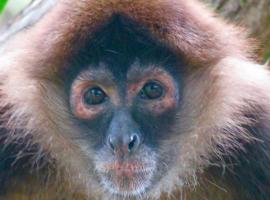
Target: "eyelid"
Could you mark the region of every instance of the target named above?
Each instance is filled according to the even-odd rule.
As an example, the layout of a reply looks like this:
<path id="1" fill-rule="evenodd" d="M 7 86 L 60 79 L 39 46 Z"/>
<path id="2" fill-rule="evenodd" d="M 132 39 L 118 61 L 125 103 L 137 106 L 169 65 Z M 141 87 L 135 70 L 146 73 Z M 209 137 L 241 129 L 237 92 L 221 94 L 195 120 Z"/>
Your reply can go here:
<path id="1" fill-rule="evenodd" d="M 116 86 L 113 84 L 109 85 L 105 85 L 99 82 L 95 81 L 91 81 L 87 80 L 83 81 L 79 80 L 77 80 L 73 83 L 71 91 L 71 102 L 78 102 L 78 98 L 81 98 L 84 93 L 90 88 L 98 87 L 103 90 L 103 91 L 112 103 L 116 105 L 119 105 L 120 101 L 120 99 L 117 92 Z"/>
<path id="2" fill-rule="evenodd" d="M 161 86 L 164 90 L 166 92 L 168 88 L 168 86 L 159 80 L 155 79 L 146 79 L 148 80 L 144 81 L 144 83 L 142 87 L 142 88 L 147 84 L 152 82 L 156 83 Z"/>
<path id="3" fill-rule="evenodd" d="M 91 89 L 98 88 L 102 90 L 106 95 L 107 97 L 108 95 L 106 89 L 105 89 L 102 87 L 98 85 L 94 85 L 96 84 L 92 85 L 91 87 L 91 85 L 88 87 L 86 87 L 80 91 L 82 92 L 80 93 L 84 94 L 89 90 Z"/>
<path id="4" fill-rule="evenodd" d="M 175 86 L 173 77 L 167 72 L 163 70 L 156 70 L 152 73 L 143 74 L 142 73 L 140 78 L 132 79 L 134 78 L 129 79 L 127 95 L 127 100 L 129 105 L 131 105 L 134 98 L 138 96 L 139 91 L 143 88 L 146 83 L 151 81 L 156 82 L 162 86 L 164 91 L 164 93 L 161 98 L 165 98 L 168 96 L 175 96 L 176 91 L 177 93 L 177 89 Z"/>
<path id="5" fill-rule="evenodd" d="M 75 82 L 73 86 L 72 87 L 73 92 L 75 90 L 79 90 L 80 95 L 81 94 L 84 94 L 86 91 L 92 88 L 96 88 L 96 87 L 101 89 L 108 97 L 111 91 L 112 91 L 111 87 L 107 87 L 102 84 L 98 83 L 100 82 L 95 81 L 83 80 L 85 81 L 80 80 L 80 81 Z"/>
<path id="6" fill-rule="evenodd" d="M 101 85 L 96 83 L 97 82 L 95 82 L 91 83 L 85 84 L 85 86 L 81 86 L 81 89 L 77 89 L 80 91 L 78 91 L 78 95 L 80 99 L 81 103 L 84 103 L 86 107 L 98 106 L 101 104 L 93 105 L 89 105 L 85 104 L 83 99 L 84 97 L 84 96 L 88 90 L 96 88 L 99 88 L 104 92 L 105 96 L 105 103 L 111 95 L 109 91 L 113 91 L 107 89 Z"/>
<path id="7" fill-rule="evenodd" d="M 105 111 L 106 106 L 103 106 L 106 104 L 95 105 L 91 106 L 87 106 L 87 104 L 85 104 L 83 99 L 84 93 L 88 89 L 92 87 L 88 84 L 80 85 L 82 84 L 75 86 L 72 87 L 72 89 L 70 99 L 70 103 L 72 112 L 74 115 L 75 116 L 80 119 L 90 120 L 95 118 L 101 113 Z"/>
<path id="8" fill-rule="evenodd" d="M 107 101 L 109 97 L 108 96 L 105 91 L 101 88 L 97 86 L 93 86 L 93 87 L 86 88 L 82 93 L 82 99 L 84 100 L 82 100 L 86 107 L 96 106 L 100 106 L 102 104 L 106 103 L 106 101 Z M 99 99 L 102 101 L 100 101 L 96 103 L 94 103 L 93 101 L 90 103 L 86 101 L 89 100 L 87 96 L 88 94 L 88 92 L 92 92 L 92 90 L 98 90 L 102 96 L 102 99 Z"/>
<path id="9" fill-rule="evenodd" d="M 153 79 L 153 80 L 151 79 L 146 81 L 145 82 L 141 88 L 138 92 L 138 94 L 136 95 L 140 96 L 140 93 L 144 88 L 147 84 L 152 83 L 156 83 L 156 84 L 161 86 L 162 90 L 162 95 L 160 97 L 152 99 L 147 98 L 143 98 L 141 99 L 149 101 L 154 100 L 159 100 L 163 98 L 165 95 L 166 97 L 167 89 L 167 88 L 164 84 L 157 80 Z"/>

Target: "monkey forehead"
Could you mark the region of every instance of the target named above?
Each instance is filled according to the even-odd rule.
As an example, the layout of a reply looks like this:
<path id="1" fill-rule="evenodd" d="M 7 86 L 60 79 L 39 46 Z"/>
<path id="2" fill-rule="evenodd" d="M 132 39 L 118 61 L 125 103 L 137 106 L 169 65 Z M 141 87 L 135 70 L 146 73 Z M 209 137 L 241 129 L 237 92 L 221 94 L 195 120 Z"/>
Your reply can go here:
<path id="1" fill-rule="evenodd" d="M 213 17 L 211 13 L 198 0 L 151 0 L 147 1 L 143 0 L 79 0 L 75 1 L 71 0 L 37 0 L 33 2 L 39 6 L 34 6 L 25 13 L 25 17 L 8 30 L 11 30 L 15 26 L 20 27 L 17 29 L 27 28 L 24 32 L 20 32 L 16 39 L 24 48 L 29 38 L 35 45 L 29 46 L 34 52 L 42 50 L 44 58 L 40 59 L 47 61 L 54 60 L 54 64 L 49 66 L 60 66 L 70 55 L 74 49 L 79 48 L 82 43 L 102 27 L 108 23 L 113 16 L 118 15 L 131 20 L 141 27 L 148 31 L 154 39 L 164 44 L 178 54 L 183 56 L 191 63 L 202 66 L 206 64 L 212 64 L 226 56 L 231 55 L 240 58 L 245 58 L 249 56 L 250 50 L 249 45 L 242 31 L 235 27 L 226 24 L 221 20 Z M 8 37 L 3 35 L 0 41 L 5 39 Z M 60 64 L 56 65 L 55 58 Z M 28 16 L 37 16 L 34 19 Z"/>
<path id="2" fill-rule="evenodd" d="M 139 59 L 136 59 L 134 62 L 125 66 L 123 66 L 127 69 L 123 71 L 126 73 L 124 74 L 119 73 L 119 70 L 114 71 L 110 65 L 110 63 L 106 63 L 108 64 L 102 62 L 98 64 L 98 66 L 90 64 L 87 68 L 81 70 L 76 78 L 76 82 L 87 81 L 96 81 L 103 84 L 104 85 L 111 86 L 115 86 L 115 80 L 119 80 L 117 82 L 122 79 L 122 81 L 134 82 L 138 82 L 139 81 L 143 78 L 156 77 L 170 77 L 170 72 L 165 68 L 168 66 L 163 66 L 163 65 L 159 63 L 153 64 L 154 63 L 148 64 L 142 63 L 141 64 Z"/>
<path id="3" fill-rule="evenodd" d="M 137 59 L 130 67 L 127 73 L 127 80 L 131 82 L 135 82 L 140 80 L 137 79 L 153 77 L 166 77 L 170 76 L 170 74 L 166 67 L 159 63 L 154 64 L 142 65 Z"/>

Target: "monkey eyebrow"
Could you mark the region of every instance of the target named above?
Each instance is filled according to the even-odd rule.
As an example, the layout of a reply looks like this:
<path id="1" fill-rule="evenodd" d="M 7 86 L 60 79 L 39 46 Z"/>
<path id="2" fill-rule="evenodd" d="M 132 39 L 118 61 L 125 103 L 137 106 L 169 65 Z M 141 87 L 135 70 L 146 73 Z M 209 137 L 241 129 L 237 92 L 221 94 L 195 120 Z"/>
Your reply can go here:
<path id="1" fill-rule="evenodd" d="M 111 72 L 105 68 L 104 70 L 104 67 L 102 67 L 98 69 L 94 69 L 90 67 L 89 68 L 80 72 L 76 79 L 80 81 L 94 81 L 99 82 L 106 85 L 114 85 L 114 78 Z"/>
<path id="2" fill-rule="evenodd" d="M 151 64 L 147 65 L 144 67 L 140 67 L 141 64 L 135 62 L 131 67 L 127 74 L 127 80 L 132 81 L 137 81 L 138 78 L 142 78 L 146 77 L 150 75 L 156 74 L 168 74 L 167 70 L 163 68 L 158 64 Z"/>

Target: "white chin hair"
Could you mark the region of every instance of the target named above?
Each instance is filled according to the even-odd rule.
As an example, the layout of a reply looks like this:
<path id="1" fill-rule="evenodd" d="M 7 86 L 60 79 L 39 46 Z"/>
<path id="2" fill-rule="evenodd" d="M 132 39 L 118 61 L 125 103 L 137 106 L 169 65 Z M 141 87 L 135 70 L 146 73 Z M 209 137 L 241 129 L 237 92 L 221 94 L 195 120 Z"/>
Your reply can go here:
<path id="1" fill-rule="evenodd" d="M 120 188 L 118 187 L 105 177 L 103 176 L 101 176 L 101 181 L 102 187 L 106 189 L 111 195 L 120 196 L 124 197 L 122 198 L 129 197 L 142 197 L 146 191 L 146 190 L 151 184 L 151 178 L 153 174 L 154 173 L 150 173 L 147 178 L 146 180 L 139 180 L 135 181 L 138 182 L 134 184 L 137 186 L 133 188 L 129 190 L 130 189 L 124 188 Z"/>

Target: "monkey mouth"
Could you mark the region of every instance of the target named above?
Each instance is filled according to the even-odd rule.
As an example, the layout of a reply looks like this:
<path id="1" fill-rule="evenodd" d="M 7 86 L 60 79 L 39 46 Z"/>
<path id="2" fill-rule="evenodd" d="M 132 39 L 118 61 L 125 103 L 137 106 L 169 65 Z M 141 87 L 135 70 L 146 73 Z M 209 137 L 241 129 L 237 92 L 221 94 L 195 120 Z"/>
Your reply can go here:
<path id="1" fill-rule="evenodd" d="M 144 166 L 143 164 L 133 163 L 124 163 L 120 164 L 118 163 L 114 163 L 112 164 L 105 164 L 103 169 L 101 169 L 100 174 L 101 182 L 104 187 L 112 194 L 130 196 L 135 196 L 140 194 L 144 192 L 150 186 L 152 177 L 153 176 L 154 168 L 150 166 Z"/>

